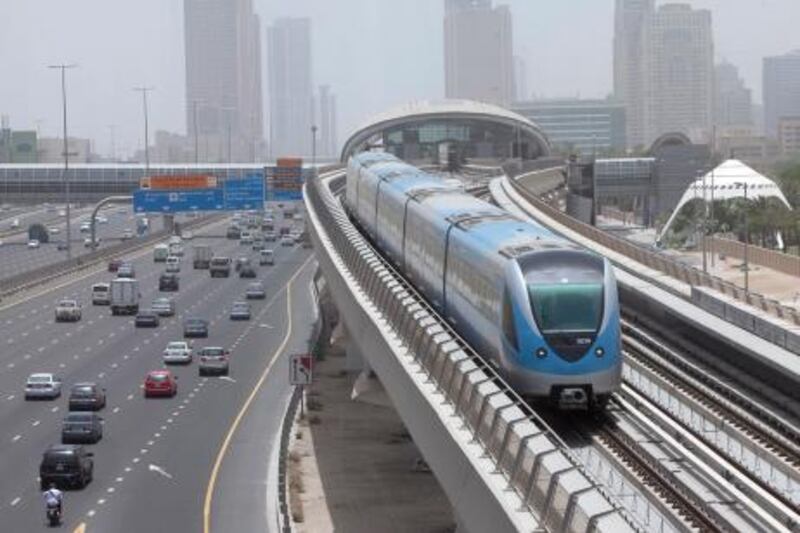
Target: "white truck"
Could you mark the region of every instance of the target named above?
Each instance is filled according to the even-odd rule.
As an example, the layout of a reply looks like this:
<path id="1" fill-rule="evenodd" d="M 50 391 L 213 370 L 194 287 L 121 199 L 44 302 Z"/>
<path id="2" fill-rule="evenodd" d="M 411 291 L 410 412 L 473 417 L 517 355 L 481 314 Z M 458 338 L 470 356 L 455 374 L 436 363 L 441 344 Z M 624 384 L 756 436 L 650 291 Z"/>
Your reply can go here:
<path id="1" fill-rule="evenodd" d="M 170 255 L 170 250 L 168 245 L 164 244 L 159 244 L 154 247 L 154 253 L 153 257 L 155 262 L 166 262 L 167 257 Z"/>
<path id="2" fill-rule="evenodd" d="M 128 314 L 133 315 L 137 314 L 139 310 L 139 304 L 141 296 L 138 279 L 118 278 L 111 281 L 111 293 L 110 304 L 112 315 Z"/>
<path id="3" fill-rule="evenodd" d="M 193 248 L 193 269 L 208 269 L 213 255 L 212 247 L 208 245 L 195 245 Z"/>

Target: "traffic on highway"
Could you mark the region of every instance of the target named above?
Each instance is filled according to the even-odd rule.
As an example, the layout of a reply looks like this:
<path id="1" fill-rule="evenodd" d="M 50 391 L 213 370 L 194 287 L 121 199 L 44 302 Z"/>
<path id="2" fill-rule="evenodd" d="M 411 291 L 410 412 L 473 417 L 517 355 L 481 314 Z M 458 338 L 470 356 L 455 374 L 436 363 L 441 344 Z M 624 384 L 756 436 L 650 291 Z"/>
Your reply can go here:
<path id="1" fill-rule="evenodd" d="M 56 524 L 93 531 L 145 531 L 155 522 L 172 531 L 199 530 L 203 510 L 202 488 L 206 487 L 221 444 L 245 397 L 252 392 L 259 376 L 286 363 L 276 357 L 282 346 L 304 343 L 307 329 L 291 325 L 293 314 L 309 315 L 311 303 L 308 290 L 295 291 L 296 311 L 292 312 L 290 284 L 310 282 L 310 251 L 300 244 L 301 227 L 291 220 L 276 222 L 271 214 L 242 213 L 203 226 L 191 235 L 174 235 L 163 242 L 112 259 L 92 271 L 46 285 L 0 308 L 0 335 L 4 357 L 0 379 L 0 421 L 4 428 L 0 466 L 5 481 L 0 485 L 0 513 L 5 531 L 37 531 Z M 265 423 L 278 425 L 290 389 L 282 372 L 280 378 L 270 376 L 262 389 L 276 408 Z M 63 506 L 43 512 L 42 492 L 63 498 Z M 264 239 L 265 232 L 281 232 L 295 242 L 280 246 Z M 119 218 L 122 226 L 127 216 L 115 208 L 108 218 Z M 11 258 L 25 249 L 15 246 L 3 251 Z M 232 227 L 248 238 L 226 238 Z M 224 468 L 214 474 L 221 484 L 227 476 Z M 271 262 L 260 261 L 266 251 Z"/>

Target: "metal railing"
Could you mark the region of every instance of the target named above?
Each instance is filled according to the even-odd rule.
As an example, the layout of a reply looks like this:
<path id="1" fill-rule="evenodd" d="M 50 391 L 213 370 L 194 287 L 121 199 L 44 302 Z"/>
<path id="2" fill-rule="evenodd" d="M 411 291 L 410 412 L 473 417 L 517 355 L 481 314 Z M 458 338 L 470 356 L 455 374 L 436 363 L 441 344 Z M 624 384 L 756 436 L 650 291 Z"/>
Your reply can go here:
<path id="1" fill-rule="evenodd" d="M 436 392 L 471 434 L 472 442 L 480 445 L 494 466 L 494 472 L 505 477 L 507 490 L 512 490 L 545 529 L 563 531 L 603 529 L 614 530 L 639 529 L 635 523 L 591 476 L 535 411 L 513 391 L 491 367 L 469 347 L 405 280 L 373 248 L 349 220 L 340 203 L 319 179 L 305 184 L 305 195 L 319 220 L 316 228 L 321 240 L 328 240 L 344 268 L 377 312 L 374 320 L 385 323 L 407 351 L 428 384 L 435 385 Z M 341 186 L 342 177 L 331 181 L 331 188 Z M 585 510 L 583 502 L 590 500 L 592 504 Z"/>

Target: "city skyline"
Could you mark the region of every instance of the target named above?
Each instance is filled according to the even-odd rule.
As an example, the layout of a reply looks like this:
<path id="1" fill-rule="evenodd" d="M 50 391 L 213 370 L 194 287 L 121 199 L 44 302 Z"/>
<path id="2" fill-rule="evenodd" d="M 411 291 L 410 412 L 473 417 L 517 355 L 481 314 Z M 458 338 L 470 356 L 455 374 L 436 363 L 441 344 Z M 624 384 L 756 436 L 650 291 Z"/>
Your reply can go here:
<path id="1" fill-rule="evenodd" d="M 73 136 L 94 138 L 97 151 L 107 154 L 111 143 L 108 125 L 115 125 L 117 153 L 129 154 L 142 145 L 141 105 L 129 88 L 135 85 L 152 85 L 158 88 L 151 96 L 151 129 L 184 132 L 186 119 L 183 56 L 182 4 L 143 0 L 135 5 L 108 5 L 98 0 L 86 0 L 80 8 L 42 0 L 0 6 L 0 47 L 15 51 L 0 58 L 0 68 L 13 74 L 0 89 L 0 113 L 10 115 L 13 129 L 39 129 L 44 136 L 57 136 L 60 113 L 56 81 L 43 65 L 62 59 L 76 62 L 81 66 L 67 76 Z M 315 26 L 313 45 L 315 54 L 314 79 L 335 89 L 338 98 L 340 138 L 371 115 L 405 101 L 441 97 L 444 93 L 442 34 L 443 3 L 414 1 L 401 3 L 354 0 L 338 8 L 317 0 L 299 0 L 290 5 L 272 0 L 254 0 L 255 11 L 261 18 L 262 30 L 280 16 L 303 16 L 314 12 L 314 19 L 327 22 Z M 569 6 L 535 6 L 522 0 L 499 2 L 510 6 L 515 22 L 515 53 L 527 63 L 529 95 L 552 97 L 604 97 L 612 91 L 613 1 L 576 0 Z M 789 30 L 791 21 L 800 17 L 800 5 L 792 1 L 766 0 L 754 8 L 750 2 L 695 0 L 690 5 L 713 10 L 716 63 L 726 58 L 738 68 L 756 103 L 761 101 L 761 63 L 764 56 L 781 55 L 800 47 L 800 40 Z M 366 32 L 343 32 L 350 17 L 357 12 Z M 558 34 L 565 23 L 572 26 L 581 40 Z M 360 41 L 375 42 L 376 38 L 386 39 L 384 47 L 362 47 Z M 98 25 L 99 19 L 129 21 L 124 25 Z M 410 40 L 406 38 L 411 24 L 419 38 Z M 747 46 L 743 46 L 741 36 L 748 24 Z M 397 24 L 382 24 L 389 15 Z M 38 32 L 19 31 L 33 25 Z"/>

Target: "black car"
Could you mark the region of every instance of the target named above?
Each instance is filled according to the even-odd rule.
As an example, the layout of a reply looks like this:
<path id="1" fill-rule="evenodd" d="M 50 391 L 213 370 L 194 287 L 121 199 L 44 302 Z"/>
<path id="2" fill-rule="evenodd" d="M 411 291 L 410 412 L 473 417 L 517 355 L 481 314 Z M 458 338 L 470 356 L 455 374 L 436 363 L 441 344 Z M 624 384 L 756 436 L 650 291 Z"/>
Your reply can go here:
<path id="1" fill-rule="evenodd" d="M 68 403 L 70 411 L 95 411 L 104 408 L 106 404 L 106 390 L 95 383 L 89 382 L 75 384 L 71 388 Z"/>
<path id="2" fill-rule="evenodd" d="M 160 322 L 158 314 L 151 310 L 140 310 L 135 318 L 135 327 L 158 327 Z"/>
<path id="3" fill-rule="evenodd" d="M 188 338 L 191 337 L 208 337 L 209 332 L 208 323 L 206 320 L 199 318 L 187 318 L 184 322 L 183 328 L 184 332 L 184 337 Z"/>
<path id="4" fill-rule="evenodd" d="M 63 444 L 76 443 L 97 443 L 102 439 L 103 433 L 102 418 L 98 415 L 94 413 L 76 412 L 70 412 L 63 420 L 61 440 Z"/>
<path id="5" fill-rule="evenodd" d="M 241 229 L 237 226 L 232 226 L 227 229 L 226 236 L 229 239 L 237 240 L 240 238 L 241 234 Z"/>
<path id="6" fill-rule="evenodd" d="M 87 451 L 82 445 L 52 445 L 44 452 L 40 467 L 40 482 L 41 490 L 47 490 L 52 482 L 60 488 L 84 488 L 93 479 L 93 454 Z"/>
<path id="7" fill-rule="evenodd" d="M 249 264 L 240 266 L 242 267 L 239 270 L 239 277 L 242 278 L 250 278 L 248 279 L 256 278 L 256 271 L 254 267 Z"/>
<path id="8" fill-rule="evenodd" d="M 166 292 L 173 292 L 179 290 L 179 275 L 172 273 L 162 273 L 159 278 L 159 291 Z"/>

